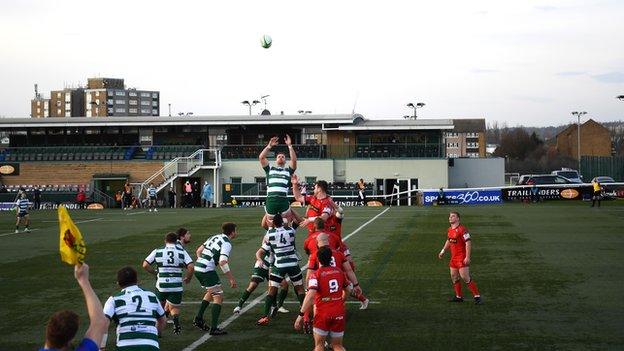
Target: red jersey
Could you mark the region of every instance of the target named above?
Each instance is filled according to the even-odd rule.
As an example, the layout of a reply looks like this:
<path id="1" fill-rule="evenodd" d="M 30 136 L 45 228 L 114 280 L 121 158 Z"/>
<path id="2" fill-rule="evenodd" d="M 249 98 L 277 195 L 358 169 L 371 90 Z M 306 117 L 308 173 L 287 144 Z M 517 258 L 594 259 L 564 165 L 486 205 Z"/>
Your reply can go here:
<path id="1" fill-rule="evenodd" d="M 304 248 L 305 252 L 309 255 L 310 259 L 314 256 L 316 259 L 316 252 L 318 251 L 317 240 L 317 236 L 324 231 L 315 231 L 310 234 L 304 241 Z M 326 233 L 328 237 L 329 244 L 331 249 L 337 249 L 342 246 L 342 242 L 339 237 L 330 233 Z"/>
<path id="2" fill-rule="evenodd" d="M 306 217 L 312 222 L 308 224 L 308 228 L 310 235 L 314 230 L 314 225 L 313 220 L 318 217 L 325 213 L 331 216 L 334 211 L 331 198 L 328 196 L 322 199 L 319 199 L 314 196 L 310 195 L 305 195 L 305 202 L 308 206 L 306 213 Z"/>
<path id="3" fill-rule="evenodd" d="M 339 251 L 332 248 L 332 260 L 329 266 L 337 268 L 343 271 L 343 265 L 346 260 L 344 255 Z M 318 259 L 316 255 L 310 257 L 308 265 L 308 269 L 313 270 L 319 270 L 320 266 Z"/>
<path id="4" fill-rule="evenodd" d="M 451 254 L 451 259 L 457 259 L 459 258 L 464 259 L 466 256 L 466 242 L 471 240 L 470 235 L 466 227 L 460 225 L 455 228 L 450 227 L 448 230 L 448 239 L 450 244 Z"/>
<path id="5" fill-rule="evenodd" d="M 336 235 L 340 238 L 341 238 L 342 234 L 342 218 L 338 218 L 334 214 L 329 217 L 325 224 L 325 229 L 329 232 Z"/>
<path id="6" fill-rule="evenodd" d="M 343 290 L 347 285 L 344 274 L 340 269 L 333 267 L 321 267 L 311 275 L 308 284 L 308 289 L 312 289 L 316 290 L 315 300 L 314 304 L 317 310 L 316 314 L 344 315 L 345 311 L 343 299 Z"/>

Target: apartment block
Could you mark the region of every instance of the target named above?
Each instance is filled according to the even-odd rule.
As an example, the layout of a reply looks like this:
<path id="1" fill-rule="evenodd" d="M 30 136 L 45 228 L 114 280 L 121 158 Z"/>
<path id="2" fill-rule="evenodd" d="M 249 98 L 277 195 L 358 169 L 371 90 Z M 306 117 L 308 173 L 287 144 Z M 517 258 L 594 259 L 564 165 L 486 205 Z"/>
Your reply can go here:
<path id="1" fill-rule="evenodd" d="M 453 119 L 454 126 L 453 131 L 445 132 L 444 136 L 446 147 L 446 157 L 450 158 L 469 157 L 473 158 L 486 157 L 485 128 L 485 119 Z"/>
<path id="2" fill-rule="evenodd" d="M 31 102 L 31 116 L 36 118 L 51 117 L 95 117 L 118 116 L 160 116 L 160 91 L 140 90 L 133 88 L 126 89 L 123 78 L 89 78 L 86 88 L 68 88 L 61 90 L 50 91 L 50 99 L 43 99 L 39 94 Z"/>

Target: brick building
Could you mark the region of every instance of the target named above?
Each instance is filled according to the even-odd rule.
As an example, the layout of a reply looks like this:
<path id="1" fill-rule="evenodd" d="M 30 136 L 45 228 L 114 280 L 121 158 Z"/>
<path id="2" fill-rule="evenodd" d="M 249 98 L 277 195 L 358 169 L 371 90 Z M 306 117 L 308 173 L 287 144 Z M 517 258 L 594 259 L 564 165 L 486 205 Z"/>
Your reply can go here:
<path id="1" fill-rule="evenodd" d="M 138 90 L 133 88 L 125 89 L 124 79 L 112 78 L 89 78 L 86 88 L 69 88 L 51 91 L 49 100 L 41 97 L 37 92 L 35 98 L 31 100 L 31 117 L 35 118 L 56 117 L 88 117 L 111 116 L 160 116 L 160 95 L 159 91 Z"/>
<path id="2" fill-rule="evenodd" d="M 485 119 L 453 119 L 453 123 L 454 127 L 452 131 L 445 132 L 444 136 L 446 145 L 446 157 L 450 158 L 467 157 L 479 158 L 480 157 L 486 157 L 485 126 Z"/>
<path id="3" fill-rule="evenodd" d="M 580 126 L 580 152 L 581 156 L 611 156 L 612 146 L 609 130 L 596 121 L 590 119 Z M 571 124 L 571 125 L 556 135 L 556 148 L 559 153 L 573 158 L 578 160 L 578 149 L 577 138 L 578 124 Z"/>

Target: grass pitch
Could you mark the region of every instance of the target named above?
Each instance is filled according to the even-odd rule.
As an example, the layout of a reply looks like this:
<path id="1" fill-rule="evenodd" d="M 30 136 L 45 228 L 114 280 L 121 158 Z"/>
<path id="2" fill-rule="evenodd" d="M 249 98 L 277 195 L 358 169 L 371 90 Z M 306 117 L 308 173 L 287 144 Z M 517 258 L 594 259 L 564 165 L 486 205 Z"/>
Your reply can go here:
<path id="1" fill-rule="evenodd" d="M 374 303 L 365 311 L 359 311 L 357 304 L 349 304 L 347 328 L 344 343 L 348 350 L 613 350 L 624 349 L 624 300 L 621 295 L 624 272 L 621 266 L 624 258 L 624 203 L 607 201 L 600 210 L 580 202 L 551 202 L 534 205 L 512 204 L 458 208 L 473 237 L 472 273 L 484 298 L 485 305 L 477 306 L 471 303 L 469 290 L 464 286 L 467 302 L 452 305 L 445 300 L 453 293 L 448 273 L 448 255 L 442 262 L 436 257 L 445 239 L 449 207 L 437 208 L 408 207 L 392 208 L 348 239 L 348 243 L 356 261 L 356 272 L 365 292 Z M 162 245 L 165 233 L 184 225 L 192 231 L 191 252 L 210 235 L 217 234 L 223 221 L 235 221 L 239 226 L 239 237 L 234 240 L 230 266 L 240 287 L 234 290 L 226 287 L 225 302 L 234 303 L 246 285 L 263 232 L 259 227 L 262 209 L 173 209 L 152 213 L 136 210 L 75 211 L 71 213 L 86 238 L 92 284 L 102 301 L 116 291 L 115 271 L 126 264 L 136 267 L 143 287 L 153 289 L 156 280 L 139 267 L 152 249 Z M 46 319 L 57 309 L 73 309 L 86 319 L 86 308 L 71 267 L 60 262 L 58 251 L 58 228 L 55 211 L 33 211 L 31 215 L 33 233 L 14 235 L 14 212 L 0 213 L 2 248 L 0 259 L 0 350 L 32 350 L 42 346 Z M 298 305 L 286 304 L 292 313 L 280 315 L 268 328 L 253 325 L 261 314 L 262 304 L 256 305 L 227 327 L 229 335 L 208 339 L 196 350 L 312 350 L 312 338 L 292 331 Z M 181 318 L 183 330 L 180 336 L 173 335 L 169 324 L 161 340 L 162 350 L 182 350 L 206 334 L 192 327 L 191 322 L 203 293 L 196 279 L 186 289 Z M 385 208 L 347 208 L 343 236 L 347 235 L 381 212 Z M 232 314 L 233 304 L 225 304 L 221 317 L 224 321 Z M 108 350 L 114 349 L 115 331 L 110 326 Z M 307 232 L 299 229 L 297 241 L 300 247 Z M 259 288 L 248 300 L 252 301 L 261 294 Z M 288 301 L 296 301 L 291 289 Z"/>

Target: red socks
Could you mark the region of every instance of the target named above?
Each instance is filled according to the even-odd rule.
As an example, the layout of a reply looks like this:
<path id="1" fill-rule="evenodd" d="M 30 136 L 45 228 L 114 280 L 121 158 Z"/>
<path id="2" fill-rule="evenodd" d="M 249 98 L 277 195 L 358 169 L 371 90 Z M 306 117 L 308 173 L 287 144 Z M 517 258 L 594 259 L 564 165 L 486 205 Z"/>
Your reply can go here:
<path id="1" fill-rule="evenodd" d="M 461 281 L 456 281 L 458 282 L 453 283 L 453 287 L 455 292 L 456 297 L 462 297 L 462 292 Z"/>
<path id="2" fill-rule="evenodd" d="M 472 293 L 474 297 L 479 297 L 480 295 L 476 284 L 472 279 L 467 285 L 470 290 Z"/>

